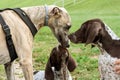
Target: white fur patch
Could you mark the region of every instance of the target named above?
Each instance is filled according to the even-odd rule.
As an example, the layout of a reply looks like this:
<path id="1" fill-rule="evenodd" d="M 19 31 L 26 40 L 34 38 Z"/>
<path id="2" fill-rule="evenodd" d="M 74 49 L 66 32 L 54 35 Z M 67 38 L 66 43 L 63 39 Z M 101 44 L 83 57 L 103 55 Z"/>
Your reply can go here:
<path id="1" fill-rule="evenodd" d="M 99 69 L 101 77 L 101 79 L 99 80 L 120 80 L 120 75 L 116 74 L 114 68 L 115 67 L 114 63 L 117 59 L 118 58 L 114 58 L 109 55 L 105 50 L 103 53 L 102 51 L 102 53 L 99 57 L 98 61 L 99 65 Z M 103 54 L 103 55 L 102 56 L 102 54 Z"/>
<path id="2" fill-rule="evenodd" d="M 45 77 L 45 71 L 40 71 L 34 75 L 34 80 L 46 80 Z M 54 77 L 55 75 L 54 80 L 61 80 L 59 76 L 58 75 L 62 73 L 59 71 L 55 71 L 55 67 L 51 67 L 53 72 L 54 72 Z M 72 77 L 70 73 L 68 73 L 69 77 L 68 80 L 72 80 Z"/>
<path id="3" fill-rule="evenodd" d="M 113 40 L 119 40 L 120 38 L 118 38 L 118 36 L 111 30 L 109 26 L 105 24 L 105 29 L 111 37 Z"/>
<path id="4" fill-rule="evenodd" d="M 61 74 L 61 70 L 59 71 L 55 71 L 55 67 L 51 67 L 55 77 L 54 76 L 54 80 L 61 80 L 59 75 Z M 72 80 L 72 76 L 71 76 L 70 72 L 68 72 L 68 76 L 69 76 L 67 80 Z"/>
<path id="5" fill-rule="evenodd" d="M 114 66 L 115 61 L 119 58 L 111 57 L 103 48 L 99 47 L 101 51 L 102 54 L 100 55 L 98 60 L 99 66 L 100 76 L 101 74 L 100 80 L 120 80 L 120 75 L 116 74 L 114 70 L 115 64 Z M 105 30 L 106 30 L 113 40 L 119 40 L 120 39 L 110 28 L 110 27 L 105 24 Z M 100 46 L 102 46 L 101 44 Z"/>
<path id="6" fill-rule="evenodd" d="M 45 77 L 45 71 L 40 71 L 34 75 L 34 80 L 46 80 Z"/>
<path id="7" fill-rule="evenodd" d="M 59 53 L 59 46 L 56 47 L 56 48 Z"/>

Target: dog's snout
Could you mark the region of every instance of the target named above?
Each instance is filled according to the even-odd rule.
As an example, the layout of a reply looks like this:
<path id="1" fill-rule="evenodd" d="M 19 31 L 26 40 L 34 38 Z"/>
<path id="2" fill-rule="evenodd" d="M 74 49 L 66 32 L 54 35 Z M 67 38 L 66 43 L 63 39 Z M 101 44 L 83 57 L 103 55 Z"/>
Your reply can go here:
<path id="1" fill-rule="evenodd" d="M 69 41 L 67 41 L 60 43 L 62 47 L 63 46 L 65 48 L 69 48 L 70 46 Z"/>
<path id="2" fill-rule="evenodd" d="M 68 40 L 64 42 L 63 45 L 65 48 L 69 48 L 70 47 L 69 40 Z"/>
<path id="3" fill-rule="evenodd" d="M 64 45 L 65 43 L 65 47 L 68 48 L 70 47 L 70 43 L 69 45 L 70 41 L 68 37 L 67 35 Z"/>
<path id="4" fill-rule="evenodd" d="M 78 43 L 78 40 L 75 34 L 73 33 L 69 35 L 68 34 L 68 38 L 69 38 L 71 42 L 76 43 Z"/>
<path id="5" fill-rule="evenodd" d="M 67 26 L 71 27 L 71 23 L 67 23 Z"/>
<path id="6" fill-rule="evenodd" d="M 71 46 L 69 44 L 65 46 L 68 48 Z"/>
<path id="7" fill-rule="evenodd" d="M 68 34 L 68 38 L 71 39 L 72 37 L 71 33 L 69 36 Z"/>
<path id="8" fill-rule="evenodd" d="M 75 38 L 73 34 L 69 34 L 71 35 L 68 35 L 68 38 L 71 40 L 69 41 L 73 41 L 74 37 Z"/>

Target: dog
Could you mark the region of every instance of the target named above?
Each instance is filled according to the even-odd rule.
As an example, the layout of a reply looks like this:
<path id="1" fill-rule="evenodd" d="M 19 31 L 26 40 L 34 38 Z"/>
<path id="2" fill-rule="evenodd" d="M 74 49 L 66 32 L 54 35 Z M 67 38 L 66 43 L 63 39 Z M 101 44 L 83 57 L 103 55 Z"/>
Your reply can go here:
<path id="1" fill-rule="evenodd" d="M 41 71 L 37 72 L 34 76 L 34 80 L 72 80 L 72 78 L 69 72 L 70 70 L 70 72 L 74 71 L 74 70 L 76 67 L 77 66 L 75 61 L 74 60 L 70 55 L 67 49 L 59 45 L 60 46 L 58 46 L 54 48 L 53 49 L 51 52 L 50 56 L 46 65 L 45 71 Z"/>
<path id="2" fill-rule="evenodd" d="M 119 58 L 120 58 L 120 38 L 118 38 L 118 37 L 110 28 L 110 27 L 105 24 L 102 20 L 98 19 L 92 19 L 90 20 L 89 20 L 85 22 L 81 25 L 80 29 L 79 29 L 73 33 L 69 35 L 69 37 L 71 41 L 72 42 L 77 44 L 78 43 L 85 43 L 87 46 L 87 44 L 91 44 L 92 46 L 97 45 L 101 52 L 101 55 L 99 57 L 99 70 L 101 74 L 101 80 L 120 80 L 120 75 L 116 73 L 114 69 L 116 60 Z"/>
<path id="3" fill-rule="evenodd" d="M 37 30 L 39 30 L 44 26 L 48 26 L 51 30 L 57 39 L 60 44 L 64 47 L 69 47 L 69 42 L 68 35 L 69 29 L 71 26 L 71 19 L 68 13 L 65 8 L 63 8 L 56 6 L 51 5 L 49 6 L 36 6 L 21 8 L 29 17 L 32 22 L 35 26 Z M 26 80 L 33 80 L 33 75 L 32 58 L 32 53 L 33 41 L 33 37 L 28 27 L 27 26 L 15 12 L 11 10 L 5 10 L 7 11 L 0 12 L 0 13 L 4 19 L 6 23 L 9 27 L 10 28 L 13 41 L 17 54 L 19 61 L 20 64 L 23 70 L 24 75 L 25 79 Z M 15 62 L 10 62 L 10 58 L 7 46 L 6 44 L 5 35 L 2 29 L 2 27 L 0 24 L 0 41 L 2 42 L 0 46 L 0 64 L 4 64 L 6 73 L 7 75 L 7 79 L 10 80 L 15 80 L 13 72 L 13 68 L 12 64 Z"/>

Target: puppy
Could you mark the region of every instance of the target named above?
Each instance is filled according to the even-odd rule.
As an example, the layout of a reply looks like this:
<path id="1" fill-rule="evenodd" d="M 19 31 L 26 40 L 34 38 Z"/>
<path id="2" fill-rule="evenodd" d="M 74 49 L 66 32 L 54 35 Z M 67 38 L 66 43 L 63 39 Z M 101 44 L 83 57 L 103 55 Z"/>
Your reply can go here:
<path id="1" fill-rule="evenodd" d="M 34 75 L 34 79 L 37 80 L 72 80 L 72 78 L 70 74 L 70 72 L 74 71 L 74 70 L 76 67 L 77 66 L 75 61 L 74 60 L 70 55 L 67 49 L 59 45 L 60 46 L 58 46 L 54 48 L 53 49 L 48 60 L 48 61 L 46 65 L 45 71 L 40 71 Z"/>

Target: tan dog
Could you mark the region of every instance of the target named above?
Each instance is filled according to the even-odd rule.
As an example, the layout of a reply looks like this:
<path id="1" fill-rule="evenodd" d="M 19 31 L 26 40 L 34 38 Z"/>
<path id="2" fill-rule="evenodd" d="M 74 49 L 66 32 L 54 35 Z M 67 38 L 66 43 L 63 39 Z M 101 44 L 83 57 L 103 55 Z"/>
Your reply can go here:
<path id="1" fill-rule="evenodd" d="M 69 40 L 67 36 L 68 31 L 71 25 L 71 20 L 69 15 L 65 9 L 55 6 L 36 6 L 34 7 L 30 7 L 22 8 L 22 10 L 26 12 L 26 13 L 29 17 L 37 29 L 38 31 L 41 27 L 45 26 L 49 26 L 49 27 L 52 31 L 57 39 L 61 44 L 62 46 L 67 47 L 69 46 Z M 25 80 L 33 80 L 33 76 L 32 53 L 33 41 L 33 37 L 29 29 L 26 25 L 21 19 L 15 12 L 11 10 L 8 10 L 0 13 L 3 17 L 5 21 L 9 26 L 11 31 L 12 37 L 15 47 L 19 60 L 21 66 L 23 70 L 25 78 Z M 6 44 L 5 35 L 2 29 L 1 24 L 0 26 L 0 39 L 1 43 L 0 48 L 0 64 L 4 64 L 8 80 L 15 80 L 14 77 L 13 71 L 12 64 L 10 61 L 10 58 L 7 46 Z M 45 17 L 48 16 L 47 18 Z M 45 23 L 46 21 L 46 25 Z"/>

